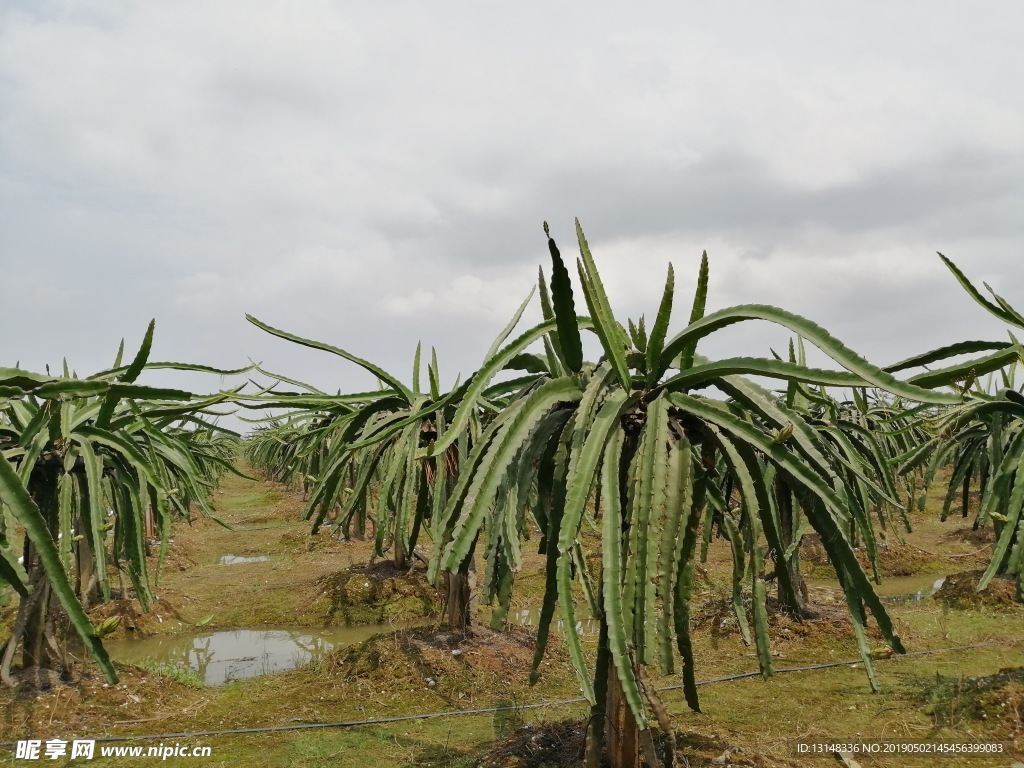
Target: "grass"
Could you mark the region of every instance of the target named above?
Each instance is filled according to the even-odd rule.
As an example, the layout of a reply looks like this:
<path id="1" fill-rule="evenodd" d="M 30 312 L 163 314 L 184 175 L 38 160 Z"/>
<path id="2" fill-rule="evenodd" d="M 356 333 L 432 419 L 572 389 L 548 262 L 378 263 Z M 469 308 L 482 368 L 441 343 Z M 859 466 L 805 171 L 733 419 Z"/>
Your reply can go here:
<path id="1" fill-rule="evenodd" d="M 293 672 L 239 681 L 221 688 L 197 687 L 185 669 L 121 667 L 122 684 L 106 689 L 90 663 L 80 685 L 29 695 L 0 691 L 0 739 L 65 737 L 85 733 L 143 734 L 364 720 L 469 708 L 578 698 L 576 681 L 555 641 L 538 687 L 528 686 L 528 654 L 507 666 L 499 662 L 514 651 L 497 647 L 480 658 L 412 645 L 395 636 L 382 635 L 356 650 L 340 652 Z M 881 693 L 871 694 L 863 669 L 847 667 L 701 686 L 702 715 L 687 710 L 678 691 L 664 694 L 691 766 L 706 765 L 733 746 L 742 749 L 732 759 L 753 766 L 800 766 L 787 747 L 795 738 L 1016 739 L 1016 749 L 1024 750 L 1020 719 L 990 714 L 1003 701 L 1017 701 L 1018 688 L 973 686 L 969 678 L 985 679 L 1008 667 L 1024 667 L 1024 649 L 1018 644 L 878 662 Z M 337 542 L 326 537 L 311 548 L 301 497 L 273 484 L 226 477 L 214 499 L 218 515 L 236 529 L 231 532 L 206 519 L 176 528 L 170 561 L 157 592 L 183 619 L 146 623 L 146 632 L 192 631 L 194 622 L 212 613 L 215 619 L 202 629 L 322 626 L 333 607 L 323 581 L 369 559 L 371 542 Z M 412 767 L 473 765 L 520 720 L 525 725 L 587 717 L 587 705 L 578 703 L 545 708 L 332 729 L 203 737 L 198 742 L 214 747 L 210 765 L 325 765 L 364 768 L 370 763 Z M 951 608 L 934 601 L 889 606 L 899 632 L 910 651 L 990 641 L 1019 642 L 1024 610 L 1018 607 Z M 757 669 L 756 656 L 740 640 L 734 622 L 713 620 L 728 589 L 727 549 L 715 541 L 694 605 L 694 637 L 698 680 Z M 847 620 L 836 618 L 808 625 L 780 619 L 773 623 L 775 662 L 778 668 L 858 658 Z M 969 522 L 957 518 L 940 524 L 933 508 L 913 516 L 914 530 L 901 545 L 930 551 L 915 565 L 937 575 L 976 568 L 988 552 L 963 557 L 982 545 L 968 536 Z M 514 611 L 538 607 L 543 591 L 542 560 L 528 544 L 513 600 Z M 835 605 L 834 618 L 845 614 L 838 591 L 820 585 L 812 593 L 819 606 Z M 271 555 L 271 562 L 226 566 L 215 565 L 221 555 Z M 1009 760 L 943 758 L 942 766 L 1007 766 Z M 929 765 L 929 761 L 875 759 L 865 767 Z M 655 678 L 655 685 L 677 685 L 677 678 Z M 583 638 L 592 660 L 596 638 Z"/>
<path id="2" fill-rule="evenodd" d="M 205 685 L 203 677 L 189 666 L 176 662 L 145 660 L 136 664 L 139 668 L 152 674 L 158 675 L 169 678 L 191 688 L 203 688 Z"/>
<path id="3" fill-rule="evenodd" d="M 946 676 L 937 675 L 935 681 L 923 686 L 920 698 L 926 709 L 938 722 L 953 728 L 970 727 L 972 721 L 1008 719 L 1020 723 L 1024 714 L 1024 668 L 1005 669 L 996 674 L 979 678 L 960 675 Z"/>

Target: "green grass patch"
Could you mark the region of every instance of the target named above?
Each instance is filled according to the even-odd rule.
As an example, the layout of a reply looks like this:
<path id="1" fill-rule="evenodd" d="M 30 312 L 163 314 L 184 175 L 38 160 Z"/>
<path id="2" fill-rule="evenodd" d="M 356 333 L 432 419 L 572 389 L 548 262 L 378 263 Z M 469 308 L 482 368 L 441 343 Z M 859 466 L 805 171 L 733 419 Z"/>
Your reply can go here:
<path id="1" fill-rule="evenodd" d="M 135 664 L 138 668 L 155 675 L 166 677 L 192 688 L 201 688 L 205 687 L 204 679 L 200 673 L 188 666 L 179 662 L 152 660 L 144 660 Z"/>

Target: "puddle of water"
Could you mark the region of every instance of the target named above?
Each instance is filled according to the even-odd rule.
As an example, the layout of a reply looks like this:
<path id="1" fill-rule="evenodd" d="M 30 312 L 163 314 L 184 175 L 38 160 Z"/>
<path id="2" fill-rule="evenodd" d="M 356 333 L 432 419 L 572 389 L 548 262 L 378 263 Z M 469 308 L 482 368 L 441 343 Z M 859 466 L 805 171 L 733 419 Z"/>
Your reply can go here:
<path id="1" fill-rule="evenodd" d="M 234 680 L 291 670 L 321 658 L 334 649 L 357 643 L 394 628 L 387 625 L 314 629 L 306 628 L 291 630 L 239 630 L 184 636 L 162 636 L 144 639 L 131 639 L 103 642 L 112 659 L 123 663 L 136 664 L 146 661 L 164 661 L 188 666 L 203 676 L 206 685 L 223 685 Z"/>
<path id="2" fill-rule="evenodd" d="M 881 594 L 880 598 L 886 601 L 912 603 L 921 601 L 932 598 L 935 593 L 944 583 L 947 577 L 941 577 L 937 579 L 930 577 L 925 577 L 929 584 L 923 588 L 919 589 L 915 592 L 899 594 Z"/>
<path id="3" fill-rule="evenodd" d="M 246 557 L 230 555 L 226 555 L 219 558 L 218 564 L 223 565 L 231 565 L 247 563 L 261 562 L 265 562 L 269 560 L 269 556 L 260 556 Z"/>
<path id="4" fill-rule="evenodd" d="M 881 584 L 872 584 L 876 593 L 883 600 L 899 602 L 918 602 L 930 598 L 945 582 L 946 577 L 937 578 L 933 575 L 912 575 L 914 576 L 884 578 Z M 826 587 L 832 589 L 839 589 L 838 581 L 815 579 L 807 579 L 808 586 Z"/>

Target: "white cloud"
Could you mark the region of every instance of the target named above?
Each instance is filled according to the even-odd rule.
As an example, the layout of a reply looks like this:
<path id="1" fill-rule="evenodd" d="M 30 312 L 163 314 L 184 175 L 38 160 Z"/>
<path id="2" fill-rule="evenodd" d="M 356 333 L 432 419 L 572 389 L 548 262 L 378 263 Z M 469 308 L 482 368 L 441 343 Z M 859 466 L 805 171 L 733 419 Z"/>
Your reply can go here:
<path id="1" fill-rule="evenodd" d="M 859 348 L 887 358 L 955 337 L 968 320 L 942 324 L 947 306 L 977 317 L 932 253 L 941 249 L 1012 299 L 1024 283 L 1018 263 L 1024 232 L 1019 214 L 1024 186 L 1024 60 L 1016 35 L 1022 12 L 1014 2 L 978 9 L 930 2 L 833 7 L 794 2 L 701 7 L 655 3 L 641 12 L 614 5 L 486 7 L 452 3 L 363 5 L 315 0 L 303 4 L 215 1 L 136 4 L 112 2 L 13 4 L 0 11 L 0 227 L 5 266 L 0 302 L 13 315 L 35 316 L 40 302 L 89 307 L 101 296 L 92 324 L 38 322 L 0 343 L 0 357 L 58 359 L 68 347 L 102 367 L 112 343 L 156 315 L 167 352 L 227 364 L 277 354 L 241 320 L 246 311 L 283 328 L 404 360 L 418 338 L 451 339 L 448 367 L 470 371 L 548 261 L 539 225 L 547 218 L 568 255 L 573 214 L 582 218 L 618 313 L 655 313 L 668 259 L 676 263 L 679 322 L 687 312 L 700 251 L 712 255 L 712 303 L 771 302 L 811 316 Z M 320 376 L 327 364 L 294 353 L 281 361 Z M 884 324 L 898 318 L 906 332 L 884 333 Z"/>
<path id="2" fill-rule="evenodd" d="M 389 315 L 419 322 L 432 316 L 450 316 L 464 322 L 477 322 L 494 329 L 495 333 L 511 318 L 518 305 L 524 298 L 531 284 L 528 275 L 515 278 L 497 278 L 486 281 L 473 275 L 463 275 L 436 285 L 436 291 L 418 287 L 403 295 L 389 295 L 382 302 L 382 310 Z"/>

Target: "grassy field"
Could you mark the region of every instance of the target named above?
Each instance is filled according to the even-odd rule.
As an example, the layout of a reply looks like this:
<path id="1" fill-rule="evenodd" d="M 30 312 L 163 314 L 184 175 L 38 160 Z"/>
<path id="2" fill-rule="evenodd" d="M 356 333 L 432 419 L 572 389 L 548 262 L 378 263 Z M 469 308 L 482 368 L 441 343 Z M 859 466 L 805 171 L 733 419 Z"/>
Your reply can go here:
<path id="1" fill-rule="evenodd" d="M 367 568 L 372 543 L 309 536 L 301 496 L 273 483 L 226 477 L 214 497 L 217 514 L 232 530 L 205 519 L 177 525 L 152 614 L 141 614 L 126 600 L 96 609 L 93 621 L 119 611 L 124 618 L 117 635 L 207 633 L 228 629 L 289 628 L 381 622 L 382 634 L 291 671 L 209 687 L 180 667 L 155 661 L 145 669 L 120 665 L 121 684 L 107 688 L 92 663 L 79 663 L 76 683 L 43 690 L 0 691 L 0 740 L 146 735 L 268 727 L 296 728 L 267 733 L 172 736 L 127 744 L 198 744 L 213 749 L 203 765 L 478 766 L 573 765 L 579 751 L 579 724 L 588 714 L 580 702 L 533 708 L 529 704 L 577 699 L 579 689 L 558 638 L 552 640 L 540 683 L 530 688 L 527 677 L 533 654 L 531 627 L 499 634 L 480 628 L 472 638 L 455 637 L 429 626 L 433 595 L 420 570 L 410 575 L 383 566 Z M 664 693 L 688 765 L 802 766 L 834 764 L 831 756 L 797 757 L 790 749 L 794 739 L 838 741 L 882 740 L 1003 742 L 1008 751 L 997 757 L 868 757 L 864 766 L 1009 766 L 1024 755 L 1024 608 L 1002 599 L 1007 591 L 996 583 L 992 604 L 974 603 L 962 579 L 951 581 L 936 599 L 889 603 L 901 636 L 910 652 L 980 644 L 984 647 L 881 660 L 877 666 L 882 693 L 872 694 L 860 664 L 702 685 L 702 714 L 688 711 L 678 690 Z M 924 579 L 978 570 L 987 560 L 991 540 L 958 517 L 941 524 L 933 504 L 914 518 L 914 533 L 889 537 L 883 559 L 883 591 L 899 592 L 900 579 Z M 839 592 L 827 579 L 819 554 L 810 542 L 804 554 L 819 620 L 799 622 L 780 616 L 772 618 L 775 665 L 780 669 L 856 659 L 858 655 Z M 699 681 L 757 670 L 755 651 L 742 643 L 731 609 L 727 544 L 713 543 L 694 601 L 694 632 Z M 518 578 L 511 616 L 526 616 L 538 607 L 543 585 L 541 557 L 531 556 Z M 299 729 L 314 724 L 369 720 L 504 706 L 504 711 L 343 727 Z M 269 559 L 227 566 L 217 562 L 224 555 Z M 97 757 L 91 764 L 128 765 L 131 760 Z M 655 678 L 653 684 L 672 687 L 679 680 Z M 587 635 L 591 654 L 597 638 Z"/>

